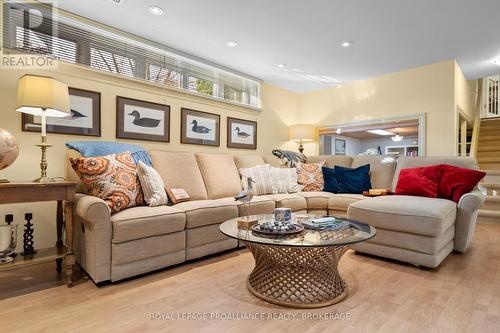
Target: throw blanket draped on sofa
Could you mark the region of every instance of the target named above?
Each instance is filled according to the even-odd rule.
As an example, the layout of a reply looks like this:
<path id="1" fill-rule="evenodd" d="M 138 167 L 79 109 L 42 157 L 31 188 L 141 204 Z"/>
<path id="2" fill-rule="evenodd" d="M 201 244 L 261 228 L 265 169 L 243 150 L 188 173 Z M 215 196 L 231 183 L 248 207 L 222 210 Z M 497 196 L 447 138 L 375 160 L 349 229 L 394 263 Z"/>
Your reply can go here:
<path id="1" fill-rule="evenodd" d="M 133 158 L 136 163 L 142 161 L 149 166 L 152 166 L 152 161 L 149 154 L 143 147 L 138 145 L 115 142 L 99 141 L 87 141 L 85 142 L 67 142 L 66 145 L 67 148 L 76 150 L 81 153 L 85 157 L 105 156 L 112 154 L 119 154 L 129 150 Z"/>

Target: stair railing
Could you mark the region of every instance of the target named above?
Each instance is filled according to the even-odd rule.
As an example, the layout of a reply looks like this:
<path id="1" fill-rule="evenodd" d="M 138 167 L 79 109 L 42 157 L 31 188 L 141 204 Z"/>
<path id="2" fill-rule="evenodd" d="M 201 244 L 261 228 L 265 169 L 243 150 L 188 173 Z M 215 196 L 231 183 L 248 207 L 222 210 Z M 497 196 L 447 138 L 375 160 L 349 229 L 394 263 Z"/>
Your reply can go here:
<path id="1" fill-rule="evenodd" d="M 474 118 L 472 135 L 471 142 L 471 146 L 469 155 L 472 157 L 477 157 L 477 150 L 478 146 L 481 121 L 481 115 L 483 104 L 482 106 L 483 100 L 483 91 L 484 79 L 477 79 L 476 92 L 476 96 L 475 111 Z"/>

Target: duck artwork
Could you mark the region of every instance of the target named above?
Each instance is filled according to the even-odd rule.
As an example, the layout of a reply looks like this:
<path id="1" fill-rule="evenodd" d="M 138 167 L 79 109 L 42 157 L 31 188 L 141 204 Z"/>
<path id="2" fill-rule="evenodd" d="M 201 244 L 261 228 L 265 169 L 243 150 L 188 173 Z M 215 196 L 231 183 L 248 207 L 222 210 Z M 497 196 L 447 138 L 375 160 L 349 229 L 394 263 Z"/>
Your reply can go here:
<path id="1" fill-rule="evenodd" d="M 156 119 L 144 117 L 141 117 L 140 113 L 136 110 L 133 110 L 129 115 L 134 117 L 133 124 L 137 126 L 143 127 L 147 127 L 151 128 L 158 127 L 159 123 L 160 123 L 161 119 Z"/>
<path id="2" fill-rule="evenodd" d="M 235 129 L 235 133 L 236 132 L 238 137 L 243 138 L 247 138 L 251 136 L 251 135 L 245 132 L 241 131 L 239 127 L 236 127 Z"/>
<path id="3" fill-rule="evenodd" d="M 67 119 L 74 120 L 87 117 L 87 116 L 81 113 L 80 112 L 73 109 L 71 109 L 70 112 L 71 112 L 70 115 L 66 116 L 65 118 Z"/>
<path id="4" fill-rule="evenodd" d="M 194 119 L 191 123 L 192 127 L 192 131 L 196 133 L 205 134 L 209 133 L 212 129 L 208 128 L 204 126 L 199 126 L 197 121 L 195 120 Z"/>

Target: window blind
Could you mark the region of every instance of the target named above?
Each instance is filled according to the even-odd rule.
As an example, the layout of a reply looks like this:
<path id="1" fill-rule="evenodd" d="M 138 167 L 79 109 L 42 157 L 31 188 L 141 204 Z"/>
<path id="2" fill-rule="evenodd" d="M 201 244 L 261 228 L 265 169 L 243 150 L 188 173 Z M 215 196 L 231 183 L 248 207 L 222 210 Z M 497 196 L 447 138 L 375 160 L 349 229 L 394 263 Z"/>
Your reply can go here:
<path id="1" fill-rule="evenodd" d="M 51 8 L 43 4 L 27 3 L 4 3 L 3 14 L 4 46 L 16 50 L 27 53 L 49 54 L 60 60 L 128 77 L 144 80 L 152 84 L 185 90 L 190 93 L 261 109 L 261 81 L 250 76 L 172 49 L 167 47 L 94 22 L 57 9 L 57 15 L 51 14 Z M 25 25 L 27 17 L 33 24 Z"/>

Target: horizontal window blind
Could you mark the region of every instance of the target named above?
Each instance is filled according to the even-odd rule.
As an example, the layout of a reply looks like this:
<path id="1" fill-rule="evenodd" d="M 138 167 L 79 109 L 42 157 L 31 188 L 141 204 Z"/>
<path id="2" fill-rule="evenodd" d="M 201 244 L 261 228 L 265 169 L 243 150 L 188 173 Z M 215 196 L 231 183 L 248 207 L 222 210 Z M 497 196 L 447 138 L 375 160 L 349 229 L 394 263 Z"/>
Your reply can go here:
<path id="1" fill-rule="evenodd" d="M 250 76 L 203 60 L 120 31 L 115 29 L 100 25 L 60 10 L 51 18 L 50 8 L 43 4 L 27 3 L 20 4 L 4 3 L 3 13 L 4 46 L 27 53 L 49 54 L 61 60 L 128 77 L 144 80 L 153 84 L 184 90 L 190 93 L 249 106 L 260 109 L 261 105 L 261 81 Z M 30 25 L 24 24 L 29 19 Z"/>

